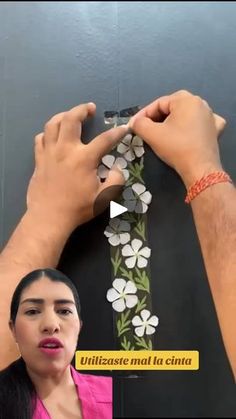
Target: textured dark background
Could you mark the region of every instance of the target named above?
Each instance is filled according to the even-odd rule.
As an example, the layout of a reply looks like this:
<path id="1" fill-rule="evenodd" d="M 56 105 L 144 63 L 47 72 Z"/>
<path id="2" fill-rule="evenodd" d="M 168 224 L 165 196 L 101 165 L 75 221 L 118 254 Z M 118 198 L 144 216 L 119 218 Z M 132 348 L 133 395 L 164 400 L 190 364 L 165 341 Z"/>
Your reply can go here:
<path id="1" fill-rule="evenodd" d="M 97 117 L 85 128 L 84 139 L 88 141 L 104 128 L 103 121 L 103 110 L 118 109 L 150 102 L 154 97 L 185 88 L 203 96 L 216 112 L 224 116 L 229 121 L 221 140 L 221 149 L 224 166 L 235 180 L 236 92 L 236 2 L 53 2 L 0 2 L 0 180 L 0 246 L 4 245 L 25 209 L 25 193 L 33 167 L 33 138 L 50 116 L 85 101 L 95 101 L 97 105 Z M 232 375 L 223 345 L 194 227 L 190 209 L 184 203 L 185 190 L 178 176 L 147 149 L 145 156 L 145 176 L 147 187 L 154 196 L 148 214 L 149 244 L 152 249 L 151 265 L 153 312 L 159 316 L 160 322 L 155 339 L 155 349 L 195 349 L 200 351 L 200 371 L 162 371 L 148 372 L 140 379 L 116 379 L 114 412 L 116 417 L 201 417 L 236 417 L 236 393 Z M 105 301 L 105 294 L 111 283 L 110 251 L 103 231 L 109 219 L 106 213 L 75 231 L 65 249 L 59 267 L 69 275 L 77 285 L 82 299 L 84 327 L 80 341 L 80 349 L 114 349 L 111 305 Z"/>

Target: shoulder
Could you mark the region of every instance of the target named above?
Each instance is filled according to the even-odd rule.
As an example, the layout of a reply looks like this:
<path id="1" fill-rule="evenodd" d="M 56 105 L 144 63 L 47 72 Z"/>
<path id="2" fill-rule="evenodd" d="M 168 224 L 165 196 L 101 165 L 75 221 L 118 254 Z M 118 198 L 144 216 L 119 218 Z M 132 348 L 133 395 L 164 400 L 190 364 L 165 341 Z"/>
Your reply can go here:
<path id="1" fill-rule="evenodd" d="M 112 390 L 113 384 L 112 377 L 88 374 L 84 374 L 80 373 L 76 370 L 74 368 L 72 369 L 73 373 L 74 380 L 78 385 L 83 383 L 86 384 L 94 395 L 97 400 L 111 402 L 112 400 Z"/>

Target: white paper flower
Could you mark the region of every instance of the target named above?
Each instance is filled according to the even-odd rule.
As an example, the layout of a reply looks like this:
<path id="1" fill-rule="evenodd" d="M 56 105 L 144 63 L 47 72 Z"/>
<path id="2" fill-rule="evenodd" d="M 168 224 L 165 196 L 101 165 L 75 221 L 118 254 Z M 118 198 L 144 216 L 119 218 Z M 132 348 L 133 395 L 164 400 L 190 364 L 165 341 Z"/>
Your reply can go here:
<path id="1" fill-rule="evenodd" d="M 127 134 L 119 144 L 117 148 L 117 150 L 121 155 L 122 153 L 127 161 L 131 161 L 135 159 L 137 157 L 141 157 L 144 153 L 143 140 L 135 135 L 134 138 L 131 134 Z"/>
<path id="2" fill-rule="evenodd" d="M 145 247 L 141 248 L 143 244 L 141 240 L 137 239 L 133 239 L 131 243 L 131 245 L 127 244 L 122 248 L 122 255 L 126 257 L 125 263 L 128 268 L 131 269 L 137 264 L 138 268 L 142 268 L 146 267 L 148 262 L 147 259 L 150 257 L 151 253 L 151 249 L 147 247 Z"/>
<path id="3" fill-rule="evenodd" d="M 114 310 L 118 312 L 122 312 L 127 308 L 125 307 L 130 308 L 134 307 L 137 303 L 138 299 L 137 295 L 133 295 L 137 292 L 137 289 L 135 285 L 132 281 L 126 281 L 122 278 L 117 278 L 112 282 L 113 287 L 107 291 L 107 301 L 112 302 L 112 306 Z"/>
<path id="4" fill-rule="evenodd" d="M 140 316 L 136 315 L 132 320 L 133 327 L 134 325 L 135 327 L 135 332 L 138 337 L 142 337 L 144 334 L 149 335 L 155 333 L 155 327 L 158 325 L 159 321 L 158 317 L 154 315 L 150 316 L 151 314 L 149 310 L 145 309 L 141 311 Z"/>
<path id="5" fill-rule="evenodd" d="M 107 155 L 102 158 L 102 163 L 98 168 L 98 176 L 102 179 L 106 179 L 112 166 L 115 165 L 119 166 L 122 171 L 126 181 L 129 177 L 129 171 L 126 169 L 125 169 L 127 166 L 127 162 L 124 158 L 120 157 L 116 158 L 112 155 Z"/>
<path id="6" fill-rule="evenodd" d="M 108 239 L 109 243 L 113 246 L 118 246 L 116 245 L 123 244 L 121 245 L 128 243 L 130 240 L 130 234 L 128 233 L 130 230 L 130 224 L 126 221 L 121 220 L 117 218 L 115 218 L 110 220 L 109 224 L 104 232 L 104 235 L 109 238 Z"/>
<path id="7" fill-rule="evenodd" d="M 126 188 L 123 192 L 124 203 L 123 204 L 130 212 L 134 211 L 137 213 L 146 213 L 146 212 L 148 208 L 148 204 L 150 204 L 152 197 L 151 192 L 147 191 L 144 185 L 140 183 L 135 183 L 130 187 Z"/>

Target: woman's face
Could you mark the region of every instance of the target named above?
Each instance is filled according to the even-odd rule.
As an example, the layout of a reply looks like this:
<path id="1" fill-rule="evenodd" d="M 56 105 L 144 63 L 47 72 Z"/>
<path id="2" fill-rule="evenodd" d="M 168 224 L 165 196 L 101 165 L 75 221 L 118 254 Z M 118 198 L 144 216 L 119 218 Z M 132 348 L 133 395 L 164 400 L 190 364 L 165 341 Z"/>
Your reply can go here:
<path id="1" fill-rule="evenodd" d="M 44 277 L 32 283 L 28 288 L 26 288 L 22 293 L 15 323 L 11 328 L 13 333 L 21 354 L 28 368 L 37 373 L 46 374 L 54 373 L 62 371 L 70 364 L 75 352 L 81 326 L 72 292 L 68 286 L 61 282 L 54 282 L 46 277 Z"/>

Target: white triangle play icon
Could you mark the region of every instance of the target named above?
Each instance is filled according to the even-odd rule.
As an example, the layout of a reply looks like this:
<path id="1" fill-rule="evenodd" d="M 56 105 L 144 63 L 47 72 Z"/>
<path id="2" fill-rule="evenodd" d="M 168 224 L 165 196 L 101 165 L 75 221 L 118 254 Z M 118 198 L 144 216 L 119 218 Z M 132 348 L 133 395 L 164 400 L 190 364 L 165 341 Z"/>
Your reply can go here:
<path id="1" fill-rule="evenodd" d="M 113 218 L 123 213 L 128 211 L 129 210 L 125 207 L 113 201 L 110 201 L 110 218 Z"/>

